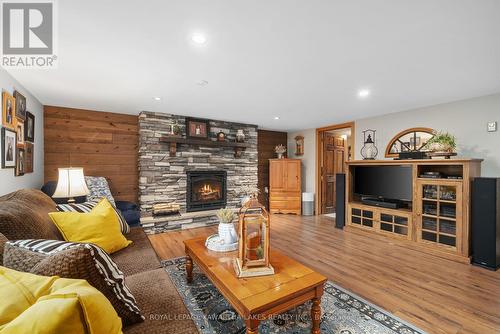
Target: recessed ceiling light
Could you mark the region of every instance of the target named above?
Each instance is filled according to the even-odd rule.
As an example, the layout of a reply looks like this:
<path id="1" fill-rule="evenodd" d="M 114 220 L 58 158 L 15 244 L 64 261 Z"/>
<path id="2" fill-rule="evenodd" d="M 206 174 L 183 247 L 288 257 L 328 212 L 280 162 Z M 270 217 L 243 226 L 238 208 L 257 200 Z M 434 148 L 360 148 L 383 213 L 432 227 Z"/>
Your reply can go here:
<path id="1" fill-rule="evenodd" d="M 161 97 L 154 97 L 152 98 L 156 101 L 160 101 L 161 99 Z"/>
<path id="2" fill-rule="evenodd" d="M 357 96 L 358 94 L 358 97 L 363 99 L 369 97 L 371 95 L 371 91 L 368 89 L 361 89 L 360 91 L 359 89 Z"/>
<path id="3" fill-rule="evenodd" d="M 276 117 L 275 115 L 274 120 L 279 120 L 281 118 L 277 116 Z"/>
<path id="4" fill-rule="evenodd" d="M 197 44 L 205 44 L 206 42 L 206 36 L 200 33 L 196 33 L 191 36 L 192 41 L 196 43 Z"/>
<path id="5" fill-rule="evenodd" d="M 206 80 L 200 80 L 195 83 L 198 83 L 196 84 L 200 86 L 204 86 L 208 85 L 208 81 Z"/>

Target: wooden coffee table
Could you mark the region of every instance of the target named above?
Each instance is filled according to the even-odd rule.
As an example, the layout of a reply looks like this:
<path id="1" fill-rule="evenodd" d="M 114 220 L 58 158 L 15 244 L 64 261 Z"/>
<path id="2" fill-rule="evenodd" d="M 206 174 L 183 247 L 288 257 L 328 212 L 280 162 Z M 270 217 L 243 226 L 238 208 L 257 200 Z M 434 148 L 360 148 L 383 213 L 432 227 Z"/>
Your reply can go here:
<path id="1" fill-rule="evenodd" d="M 237 252 L 218 253 L 208 250 L 205 246 L 205 238 L 196 238 L 184 241 L 187 258 L 186 267 L 187 281 L 192 282 L 193 262 L 197 264 L 201 270 L 211 281 L 245 321 L 248 334 L 257 334 L 260 321 L 284 312 L 309 300 L 312 301 L 311 313 L 312 319 L 312 328 L 311 333 L 317 334 L 321 333 L 319 327 L 321 315 L 320 303 L 325 283 L 327 278 L 277 251 L 271 250 L 271 263 L 275 270 L 275 275 L 238 279 L 233 268 L 233 261 L 237 256 Z"/>

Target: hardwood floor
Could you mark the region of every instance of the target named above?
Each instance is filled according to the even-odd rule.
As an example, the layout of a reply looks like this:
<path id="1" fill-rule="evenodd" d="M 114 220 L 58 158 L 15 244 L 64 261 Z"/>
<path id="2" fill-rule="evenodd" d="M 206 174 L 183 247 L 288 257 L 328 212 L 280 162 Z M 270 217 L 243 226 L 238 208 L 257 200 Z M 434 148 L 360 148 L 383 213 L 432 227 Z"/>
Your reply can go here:
<path id="1" fill-rule="evenodd" d="M 413 251 L 392 243 L 390 239 L 369 237 L 352 233 L 348 233 L 334 228 L 334 220 L 324 217 L 308 217 L 273 215 L 271 223 L 271 238 L 272 246 L 324 275 L 337 284 L 353 292 L 399 317 L 430 333 L 488 334 L 493 333 L 500 333 L 500 271 L 494 272 L 473 266 L 458 263 Z M 185 255 L 182 240 L 216 233 L 216 226 L 210 227 L 152 235 L 150 239 L 156 251 L 161 258 L 166 259 Z"/>

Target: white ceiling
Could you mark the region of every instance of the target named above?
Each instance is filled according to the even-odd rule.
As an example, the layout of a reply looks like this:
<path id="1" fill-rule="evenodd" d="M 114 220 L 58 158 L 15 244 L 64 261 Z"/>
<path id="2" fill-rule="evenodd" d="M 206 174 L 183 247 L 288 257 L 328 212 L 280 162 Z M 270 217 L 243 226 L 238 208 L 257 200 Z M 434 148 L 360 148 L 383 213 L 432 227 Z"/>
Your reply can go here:
<path id="1" fill-rule="evenodd" d="M 500 92 L 500 1 L 496 0 L 255 0 L 157 0 L 139 1 L 58 0 L 59 67 L 55 70 L 18 70 L 9 72 L 44 104 L 136 114 L 142 110 L 156 111 L 257 124 L 265 129 L 292 130 L 315 127 L 360 118 Z M 206 33 L 207 43 L 201 47 L 190 40 L 192 32 Z M 356 94 L 360 88 L 371 88 L 372 96 L 365 100 L 358 100 Z M 207 86 L 196 85 L 199 80 L 209 81 Z M 153 101 L 154 96 L 161 96 L 162 101 Z"/>

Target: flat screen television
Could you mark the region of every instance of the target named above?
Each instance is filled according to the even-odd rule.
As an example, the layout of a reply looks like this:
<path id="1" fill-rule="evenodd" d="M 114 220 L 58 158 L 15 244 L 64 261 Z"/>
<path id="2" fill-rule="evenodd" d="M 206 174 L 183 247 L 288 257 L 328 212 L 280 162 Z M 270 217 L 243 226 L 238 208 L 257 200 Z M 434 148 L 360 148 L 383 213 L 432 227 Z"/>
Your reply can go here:
<path id="1" fill-rule="evenodd" d="M 354 166 L 354 194 L 364 198 L 368 197 L 381 200 L 396 201 L 412 201 L 413 194 L 412 177 L 412 166 Z"/>

